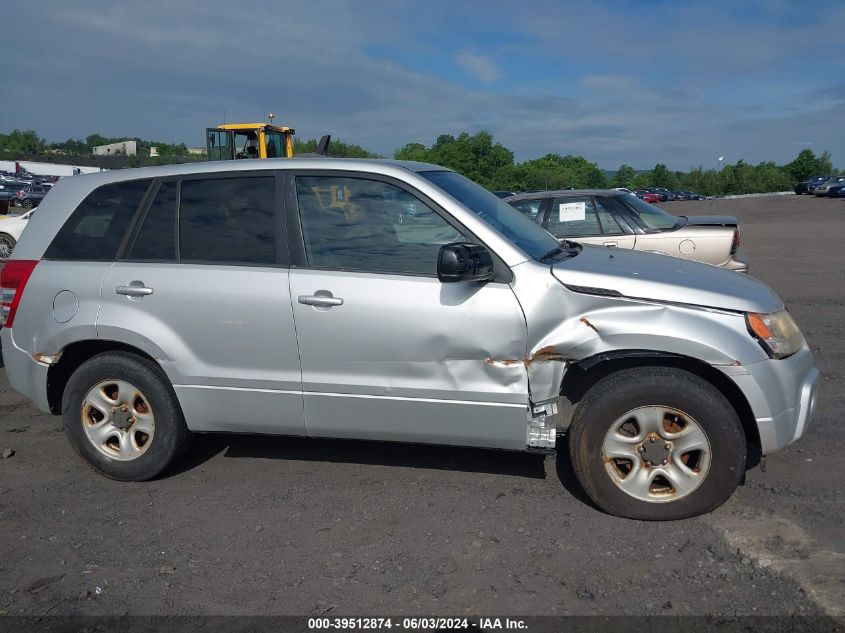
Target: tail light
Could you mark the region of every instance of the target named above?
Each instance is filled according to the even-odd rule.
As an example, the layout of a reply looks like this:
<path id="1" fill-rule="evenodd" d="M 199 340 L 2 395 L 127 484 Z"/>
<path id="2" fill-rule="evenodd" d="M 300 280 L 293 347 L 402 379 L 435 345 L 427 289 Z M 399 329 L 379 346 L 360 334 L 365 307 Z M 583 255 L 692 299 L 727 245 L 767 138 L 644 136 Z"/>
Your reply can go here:
<path id="1" fill-rule="evenodd" d="M 730 250 L 731 255 L 735 254 L 740 244 L 741 240 L 741 236 L 740 229 L 736 228 L 733 235 L 733 239 L 731 247 L 731 252 Z"/>
<path id="2" fill-rule="evenodd" d="M 8 260 L 0 271 L 0 326 L 8 328 L 12 327 L 17 309 L 26 284 L 31 274 L 38 262 L 31 260 Z"/>

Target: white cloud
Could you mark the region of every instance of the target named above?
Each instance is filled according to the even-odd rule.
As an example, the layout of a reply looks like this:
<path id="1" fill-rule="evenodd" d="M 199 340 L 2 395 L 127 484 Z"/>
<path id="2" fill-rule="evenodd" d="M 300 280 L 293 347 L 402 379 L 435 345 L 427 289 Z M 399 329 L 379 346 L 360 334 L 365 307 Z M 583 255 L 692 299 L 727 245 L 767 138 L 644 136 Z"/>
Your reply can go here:
<path id="1" fill-rule="evenodd" d="M 489 84 L 497 82 L 502 77 L 502 73 L 491 58 L 486 56 L 477 54 L 467 51 L 460 51 L 454 55 L 455 62 L 469 75 L 475 79 L 483 83 Z"/>

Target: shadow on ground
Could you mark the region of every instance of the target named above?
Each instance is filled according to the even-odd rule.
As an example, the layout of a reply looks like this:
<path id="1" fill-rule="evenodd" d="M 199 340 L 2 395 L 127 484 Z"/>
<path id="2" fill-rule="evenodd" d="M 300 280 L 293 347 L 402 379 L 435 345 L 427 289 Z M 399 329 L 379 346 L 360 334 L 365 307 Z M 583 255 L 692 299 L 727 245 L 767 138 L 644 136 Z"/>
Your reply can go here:
<path id="1" fill-rule="evenodd" d="M 372 441 L 226 434 L 197 434 L 189 451 L 166 476 L 175 476 L 197 467 L 219 455 L 228 458 L 241 458 L 343 463 L 506 475 L 536 479 L 546 479 L 546 459 L 549 458 L 562 485 L 576 500 L 595 508 L 580 486 L 570 464 L 565 438 L 559 438 L 560 452 L 555 456 L 487 449 Z"/>
<path id="2" fill-rule="evenodd" d="M 371 441 L 245 435 L 205 434 L 196 436 L 189 451 L 171 475 L 189 470 L 222 453 L 227 458 L 271 459 L 377 465 L 438 470 L 500 474 L 541 479 L 545 478 L 545 455 L 485 449 Z"/>

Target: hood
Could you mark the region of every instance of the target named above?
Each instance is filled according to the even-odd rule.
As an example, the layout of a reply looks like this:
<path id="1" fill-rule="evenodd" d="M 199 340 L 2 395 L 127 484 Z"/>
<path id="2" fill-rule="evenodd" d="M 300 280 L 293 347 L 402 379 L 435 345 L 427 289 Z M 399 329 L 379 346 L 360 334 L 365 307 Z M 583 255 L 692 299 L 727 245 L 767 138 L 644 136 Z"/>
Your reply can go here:
<path id="1" fill-rule="evenodd" d="M 721 215 L 691 215 L 687 216 L 683 216 L 687 218 L 686 226 L 738 226 L 738 221 L 735 216 Z"/>
<path id="2" fill-rule="evenodd" d="M 715 308 L 734 311 L 769 313 L 783 309 L 783 302 L 768 286 L 749 276 L 710 265 L 664 255 L 614 248 L 584 245 L 581 253 L 567 260 L 554 264 L 552 273 L 563 285 L 594 289 L 617 292 L 626 297 Z"/>

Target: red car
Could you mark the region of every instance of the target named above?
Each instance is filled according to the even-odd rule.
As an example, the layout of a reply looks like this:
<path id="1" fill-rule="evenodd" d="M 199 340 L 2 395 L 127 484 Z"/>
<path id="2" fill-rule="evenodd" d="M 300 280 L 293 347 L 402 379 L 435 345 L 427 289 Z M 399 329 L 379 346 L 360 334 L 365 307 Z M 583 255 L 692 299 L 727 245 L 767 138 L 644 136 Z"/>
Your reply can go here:
<path id="1" fill-rule="evenodd" d="M 656 193 L 650 192 L 644 189 L 637 189 L 634 193 L 637 197 L 649 203 L 655 203 L 660 202 L 660 196 Z"/>

